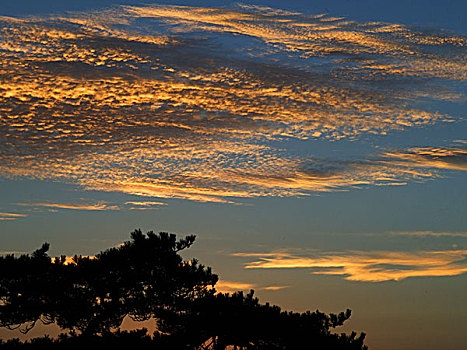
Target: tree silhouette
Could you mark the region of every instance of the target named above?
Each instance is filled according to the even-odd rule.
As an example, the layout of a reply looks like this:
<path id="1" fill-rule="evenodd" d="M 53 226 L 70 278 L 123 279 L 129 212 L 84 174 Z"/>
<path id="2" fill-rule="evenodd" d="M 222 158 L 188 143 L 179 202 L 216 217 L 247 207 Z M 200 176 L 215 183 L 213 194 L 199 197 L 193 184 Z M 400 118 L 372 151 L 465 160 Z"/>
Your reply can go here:
<path id="1" fill-rule="evenodd" d="M 202 348 L 217 350 L 233 347 L 237 349 L 327 349 L 336 349 L 357 350 L 366 349 L 363 343 L 365 337 L 363 333 L 358 336 L 353 332 L 349 335 L 332 333 L 331 329 L 342 325 L 351 316 L 351 311 L 328 315 L 318 311 L 312 312 L 299 313 L 282 311 L 280 307 L 274 305 L 259 303 L 252 290 L 244 296 L 243 292 L 211 295 L 193 302 L 189 311 L 176 319 L 161 323 L 161 331 L 165 332 L 173 343 L 174 348 L 180 348 L 180 339 L 191 348 L 196 349 Z"/>
<path id="2" fill-rule="evenodd" d="M 18 328 L 25 334 L 39 321 L 46 324 L 55 323 L 63 329 L 71 331 L 72 336 L 63 336 L 58 339 L 42 338 L 22 345 L 32 349 L 40 346 L 78 348 L 86 344 L 117 343 L 130 340 L 143 349 L 201 349 L 224 350 L 230 348 L 247 350 L 314 349 L 365 350 L 364 334 L 336 334 L 330 330 L 341 325 L 350 317 L 350 310 L 337 314 L 325 314 L 318 311 L 301 313 L 282 311 L 280 307 L 268 304 L 261 304 L 252 291 L 246 295 L 242 292 L 231 294 L 216 293 L 214 287 L 218 277 L 209 268 L 199 264 L 197 260 L 184 261 L 178 252 L 191 246 L 196 238 L 192 235 L 178 240 L 174 234 L 149 232 L 145 235 L 138 229 L 131 233 L 131 240 L 117 247 L 108 249 L 93 257 L 74 256 L 71 262 L 64 256 L 52 259 L 46 254 L 50 246 L 46 243 L 30 255 L 0 257 L 0 327 Z M 139 322 L 153 317 L 157 322 L 157 329 L 152 339 L 148 337 L 145 330 L 131 333 L 120 332 L 119 328 L 126 315 Z M 17 348 L 21 346 L 14 342 L 0 343 L 1 348 Z"/>
<path id="3" fill-rule="evenodd" d="M 11 329 L 21 327 L 22 332 L 27 333 L 39 320 L 47 324 L 55 322 L 62 328 L 92 334 L 103 334 L 120 326 L 126 315 L 137 321 L 147 320 L 152 317 L 159 318 L 184 307 L 195 299 L 215 293 L 212 288 L 218 279 L 211 269 L 198 264 L 196 260 L 184 261 L 178 252 L 193 245 L 196 236 L 188 236 L 183 239 L 177 240 L 175 235 L 162 232 L 158 234 L 149 231 L 145 236 L 139 229 L 131 233 L 131 240 L 118 247 L 103 251 L 94 258 L 75 256 L 72 263 L 67 264 L 65 257 L 51 259 L 46 253 L 50 245 L 45 244 L 30 256 L 24 255 L 17 258 L 11 255 L 0 258 L 0 326 L 5 326 Z"/>

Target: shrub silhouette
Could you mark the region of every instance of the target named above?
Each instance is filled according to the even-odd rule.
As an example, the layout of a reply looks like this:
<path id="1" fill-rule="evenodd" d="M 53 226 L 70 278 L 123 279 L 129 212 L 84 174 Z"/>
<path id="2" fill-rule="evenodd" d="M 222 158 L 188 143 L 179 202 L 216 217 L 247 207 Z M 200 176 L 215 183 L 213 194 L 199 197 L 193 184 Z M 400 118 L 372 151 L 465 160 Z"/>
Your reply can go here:
<path id="1" fill-rule="evenodd" d="M 229 347 L 237 349 L 326 349 L 365 350 L 363 333 L 358 336 L 353 332 L 349 335 L 332 333 L 331 329 L 341 325 L 350 317 L 350 311 L 328 315 L 318 311 L 301 313 L 283 311 L 277 306 L 260 303 L 252 291 L 246 295 L 241 292 L 230 294 L 216 293 L 214 286 L 219 278 L 209 268 L 199 264 L 197 260 L 184 261 L 178 252 L 191 246 L 196 238 L 192 235 L 178 240 L 174 234 L 149 232 L 145 235 L 139 229 L 131 233 L 131 239 L 118 247 L 105 250 L 93 258 L 75 255 L 70 263 L 65 256 L 52 259 L 46 254 L 50 246 L 46 243 L 30 255 L 0 257 L 0 327 L 18 328 L 25 334 L 39 321 L 47 324 L 54 323 L 71 334 L 61 336 L 57 339 L 39 338 L 22 343 L 16 340 L 0 343 L 0 347 L 5 349 L 76 348 L 86 345 L 109 344 L 116 348 L 128 341 L 142 349 L 225 349 Z M 119 329 L 126 315 L 139 322 L 153 318 L 157 321 L 157 329 L 152 339 L 148 336 L 146 330 L 123 332 Z"/>

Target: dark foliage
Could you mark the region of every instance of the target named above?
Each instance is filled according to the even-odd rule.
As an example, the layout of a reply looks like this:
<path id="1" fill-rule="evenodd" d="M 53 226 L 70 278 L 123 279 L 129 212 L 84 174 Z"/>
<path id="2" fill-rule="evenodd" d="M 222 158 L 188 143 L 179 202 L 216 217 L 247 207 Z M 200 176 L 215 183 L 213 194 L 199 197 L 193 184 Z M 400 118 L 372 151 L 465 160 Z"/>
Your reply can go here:
<path id="1" fill-rule="evenodd" d="M 146 350 L 170 350 L 166 348 L 159 347 L 157 341 L 153 340 L 147 333 L 146 329 L 139 330 L 127 332 L 125 331 L 118 331 L 99 336 L 95 335 L 71 335 L 61 334 L 56 340 L 49 337 L 35 338 L 28 341 L 22 342 L 17 339 L 13 339 L 6 341 L 0 340 L 0 348 L 3 350 L 36 350 L 40 349 L 55 350 L 59 350 L 64 349 L 69 350 L 98 349 L 127 350 L 131 349 Z"/>
<path id="2" fill-rule="evenodd" d="M 266 349 L 270 350 L 289 349 L 339 349 L 358 350 L 367 348 L 363 345 L 364 333 L 357 337 L 356 333 L 338 335 L 331 332 L 330 329 L 340 326 L 350 317 L 351 311 L 328 315 L 318 311 L 312 312 L 298 313 L 282 311 L 280 307 L 267 303 L 262 305 L 252 290 L 244 296 L 243 292 L 238 292 L 231 295 L 222 293 L 195 300 L 192 304 L 190 310 L 174 319 L 169 319 L 162 322 L 160 330 L 168 334 L 166 342 L 172 342 L 174 348 L 198 349 L 204 345 L 214 349 L 224 349 L 229 346 L 241 349 Z"/>
<path id="3" fill-rule="evenodd" d="M 120 326 L 125 316 L 141 321 L 152 317 L 159 318 L 168 312 L 175 312 L 197 298 L 213 294 L 212 288 L 217 281 L 217 276 L 211 273 L 211 269 L 198 264 L 196 260 L 184 261 L 178 252 L 193 245 L 195 237 L 191 235 L 178 241 L 174 234 L 148 232 L 145 236 L 139 229 L 131 234 L 131 240 L 116 248 L 112 248 L 102 252 L 94 258 L 75 256 L 72 263 L 66 264 L 66 257 L 52 259 L 46 255 L 49 245 L 45 244 L 31 255 L 23 255 L 17 258 L 11 255 L 0 257 L 0 326 L 11 328 L 21 327 L 22 332 L 27 333 L 39 320 L 47 324 L 55 322 L 63 329 L 76 330 L 90 334 L 104 334 Z"/>
<path id="4" fill-rule="evenodd" d="M 70 334 L 54 339 L 46 337 L 34 339 L 23 343 L 17 340 L 0 343 L 1 349 L 69 349 L 107 345 L 117 349 L 132 346 L 141 349 L 264 349 L 325 349 L 362 350 L 367 348 L 363 343 L 365 335 L 332 333 L 331 329 L 342 325 L 350 316 L 350 311 L 328 315 L 318 311 L 301 313 L 283 311 L 278 307 L 260 303 L 253 293 L 216 294 L 214 286 L 218 278 L 209 268 L 199 264 L 196 260 L 184 261 L 178 253 L 194 244 L 195 236 L 188 236 L 178 241 L 174 234 L 149 232 L 145 236 L 139 229 L 131 233 L 131 240 L 118 247 L 103 251 L 94 258 L 75 256 L 70 264 L 65 256 L 53 259 L 46 255 L 49 247 L 47 243 L 30 255 L 0 257 L 0 327 L 17 328 L 26 333 L 39 321 L 46 324 L 55 323 Z M 139 322 L 152 318 L 157 319 L 158 327 L 153 337 L 149 337 L 145 329 L 131 332 L 121 332 L 119 328 L 126 315 Z"/>

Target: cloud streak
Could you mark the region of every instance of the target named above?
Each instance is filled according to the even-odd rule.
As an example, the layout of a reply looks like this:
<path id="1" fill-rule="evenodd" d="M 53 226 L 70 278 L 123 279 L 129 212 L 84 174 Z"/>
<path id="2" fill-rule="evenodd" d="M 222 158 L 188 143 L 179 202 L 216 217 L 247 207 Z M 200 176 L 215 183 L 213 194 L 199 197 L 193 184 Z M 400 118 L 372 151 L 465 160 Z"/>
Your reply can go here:
<path id="1" fill-rule="evenodd" d="M 120 210 L 119 206 L 112 205 L 102 204 L 104 203 L 96 204 L 90 204 L 68 203 L 15 203 L 18 205 L 23 206 L 27 206 L 37 208 L 63 209 L 73 210 L 96 211 L 116 210 Z"/>
<path id="2" fill-rule="evenodd" d="M 248 291 L 252 289 L 257 290 L 276 291 L 284 289 L 290 286 L 259 286 L 258 284 L 241 282 L 237 282 L 220 280 L 216 283 L 215 288 L 217 292 L 224 293 L 233 293 L 239 291 Z"/>
<path id="3" fill-rule="evenodd" d="M 406 236 L 425 237 L 454 237 L 467 238 L 467 232 L 443 232 L 421 231 L 412 231 L 410 232 L 389 232 L 389 234 L 397 236 Z"/>
<path id="4" fill-rule="evenodd" d="M 0 212 L 0 221 L 10 221 L 15 220 L 19 218 L 27 217 L 27 215 L 25 214 L 12 213 Z"/>
<path id="5" fill-rule="evenodd" d="M 467 171 L 467 149 L 463 148 L 456 148 L 452 147 L 448 148 L 430 147 L 425 148 L 414 148 L 410 149 L 405 152 L 386 152 L 384 156 L 400 160 L 396 163 L 404 166 L 405 165 L 409 165 L 413 167 L 432 168 L 451 170 L 458 170 Z"/>
<path id="6" fill-rule="evenodd" d="M 247 290 L 253 289 L 257 286 L 254 284 L 250 283 L 236 282 L 220 280 L 216 283 L 215 288 L 217 292 L 224 293 L 231 293 L 236 292 L 242 290 L 242 291 Z"/>
<path id="7" fill-rule="evenodd" d="M 159 202 L 143 201 L 145 202 L 140 201 L 136 202 L 132 201 L 128 202 L 125 202 L 126 205 L 131 205 L 130 210 L 153 210 L 158 208 L 161 206 L 165 206 L 168 204 L 163 202 Z"/>
<path id="8" fill-rule="evenodd" d="M 397 281 L 412 277 L 431 277 L 456 276 L 467 272 L 467 250 L 449 250 L 447 251 L 428 251 L 406 252 L 380 251 L 364 251 L 324 252 L 316 251 L 301 253 L 275 252 L 263 254 L 249 253 L 237 253 L 232 255 L 243 258 L 256 259 L 245 264 L 245 269 L 304 269 L 311 270 L 310 274 L 323 275 L 334 275 L 341 276 L 346 280 L 366 282 L 380 282 L 393 280 Z"/>

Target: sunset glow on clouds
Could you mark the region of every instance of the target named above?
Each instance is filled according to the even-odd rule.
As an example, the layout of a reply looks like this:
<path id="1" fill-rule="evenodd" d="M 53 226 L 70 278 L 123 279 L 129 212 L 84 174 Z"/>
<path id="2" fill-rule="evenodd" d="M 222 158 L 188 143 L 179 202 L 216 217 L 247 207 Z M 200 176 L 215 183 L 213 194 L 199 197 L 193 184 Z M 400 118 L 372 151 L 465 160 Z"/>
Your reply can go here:
<path id="1" fill-rule="evenodd" d="M 403 185 L 415 180 L 436 178 L 443 170 L 466 170 L 466 145 L 443 147 L 433 146 L 372 152 L 353 160 L 296 155 L 287 148 L 287 140 L 352 140 L 365 135 L 383 135 L 389 132 L 447 122 L 457 122 L 458 116 L 420 108 L 413 102 L 419 99 L 456 102 L 465 101 L 465 92 L 452 86 L 466 80 L 465 37 L 439 32 L 424 32 L 389 23 L 359 23 L 354 21 L 251 6 L 222 9 L 155 5 L 142 7 L 126 6 L 98 12 L 21 19 L 2 16 L 0 38 L 0 175 L 10 179 L 24 177 L 78 184 L 82 189 L 125 193 L 144 197 L 173 198 L 204 202 L 237 203 L 244 198 L 305 195 L 372 185 Z M 283 149 L 273 145 L 273 141 L 283 141 Z M 237 35 L 246 39 L 237 44 Z"/>
<path id="2" fill-rule="evenodd" d="M 0 212 L 0 221 L 13 220 L 20 218 L 28 216 L 26 214 L 10 213 Z"/>
<path id="3" fill-rule="evenodd" d="M 262 286 L 253 283 L 237 282 L 220 280 L 216 283 L 215 288 L 217 292 L 224 293 L 233 293 L 239 291 L 248 291 L 252 289 L 256 290 L 276 291 L 284 289 L 290 286 Z"/>
<path id="4" fill-rule="evenodd" d="M 167 203 L 159 202 L 154 202 L 146 201 L 144 202 L 141 201 L 137 202 L 128 202 L 124 203 L 127 205 L 131 205 L 130 210 L 151 210 L 159 208 L 160 206 L 164 206 L 168 204 Z"/>
<path id="5" fill-rule="evenodd" d="M 456 276 L 467 272 L 467 250 L 451 250 L 447 251 L 424 251 L 406 252 L 384 251 L 346 251 L 342 252 L 298 251 L 293 253 L 283 252 L 275 252 L 262 254 L 250 253 L 240 253 L 232 254 L 235 256 L 254 260 L 245 264 L 245 269 L 309 269 L 311 274 L 322 275 L 338 275 L 348 280 L 366 282 L 398 281 L 411 277 L 429 277 Z"/>
<path id="6" fill-rule="evenodd" d="M 226 293 L 232 293 L 237 291 L 244 290 L 248 291 L 251 289 L 257 288 L 255 284 L 238 282 L 225 281 L 221 280 L 216 283 L 215 287 L 217 292 Z"/>
<path id="7" fill-rule="evenodd" d="M 384 155 L 399 160 L 398 164 L 404 165 L 405 164 L 409 164 L 413 167 L 432 168 L 467 171 L 467 149 L 457 148 L 449 147 L 451 148 L 436 148 L 416 148 L 410 149 L 406 152 L 389 152 Z"/>
<path id="8" fill-rule="evenodd" d="M 89 204 L 67 203 L 17 203 L 17 205 L 38 208 L 62 209 L 78 210 L 93 211 L 113 210 L 117 210 L 121 209 L 118 206 L 108 205 L 102 203 L 98 204 Z"/>

